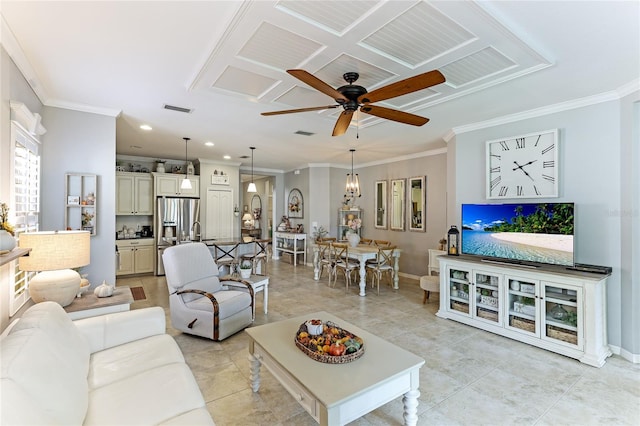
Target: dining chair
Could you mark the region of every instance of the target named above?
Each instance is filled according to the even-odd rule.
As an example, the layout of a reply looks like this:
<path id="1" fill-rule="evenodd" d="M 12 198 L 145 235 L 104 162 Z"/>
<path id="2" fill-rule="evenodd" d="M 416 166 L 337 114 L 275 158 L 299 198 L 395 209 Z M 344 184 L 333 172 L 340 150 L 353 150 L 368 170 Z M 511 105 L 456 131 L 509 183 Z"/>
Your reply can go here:
<path id="1" fill-rule="evenodd" d="M 374 240 L 374 245 L 381 247 L 389 246 L 392 244 L 388 241 L 384 240 Z"/>
<path id="2" fill-rule="evenodd" d="M 214 259 L 219 270 L 224 267 L 228 267 L 230 276 L 236 273 L 237 266 L 239 265 L 239 260 L 237 257 L 237 250 L 238 244 L 232 244 L 227 246 L 222 246 L 214 245 Z"/>
<path id="3" fill-rule="evenodd" d="M 396 246 L 392 245 L 385 247 L 378 247 L 378 250 L 375 261 L 366 265 L 366 272 L 372 274 L 372 279 L 371 284 L 373 289 L 374 283 L 377 285 L 377 294 L 379 295 L 380 282 L 383 274 L 389 274 L 389 283 L 391 283 L 394 277 L 395 272 L 393 264 L 393 257 Z"/>
<path id="4" fill-rule="evenodd" d="M 332 242 L 323 241 L 317 242 L 318 248 L 318 262 L 320 270 L 319 275 L 319 279 L 321 278 L 324 270 L 327 270 L 328 274 L 329 285 L 331 285 L 332 278 L 335 274 L 335 262 L 333 257 L 332 246 Z"/>
<path id="5" fill-rule="evenodd" d="M 431 249 L 429 249 L 429 259 L 428 270 L 429 274 L 420 277 L 420 286 L 423 291 L 423 305 L 428 301 L 431 292 L 440 292 L 440 277 L 432 275 L 435 272 L 439 272 L 439 260 L 438 256 L 446 254 L 446 251 Z"/>
<path id="6" fill-rule="evenodd" d="M 346 290 L 347 292 L 351 281 L 351 277 L 355 272 L 357 275 L 360 266 L 359 261 L 349 258 L 349 245 L 342 243 L 331 244 L 332 250 L 332 255 L 335 262 L 334 271 L 334 287 L 337 280 L 337 274 L 338 270 L 342 271 L 345 277 Z"/>
<path id="7" fill-rule="evenodd" d="M 271 240 L 267 239 L 253 239 L 253 250 L 249 253 L 244 253 L 241 257 L 244 262 L 246 260 L 251 262 L 252 268 L 252 274 L 257 274 L 257 266 L 259 263 L 261 267 L 260 271 L 260 275 L 267 275 L 267 269 L 268 255 L 267 251 L 268 245 Z"/>
<path id="8" fill-rule="evenodd" d="M 368 238 L 362 238 L 361 236 L 360 243 L 361 244 L 365 245 L 369 245 L 373 244 L 373 240 Z"/>

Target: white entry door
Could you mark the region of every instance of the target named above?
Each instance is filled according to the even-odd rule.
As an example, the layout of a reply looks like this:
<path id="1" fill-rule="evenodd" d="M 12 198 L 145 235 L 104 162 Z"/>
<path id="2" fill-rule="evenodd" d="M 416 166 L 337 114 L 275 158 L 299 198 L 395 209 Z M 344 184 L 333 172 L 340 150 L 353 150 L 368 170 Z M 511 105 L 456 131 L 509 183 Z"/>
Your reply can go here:
<path id="1" fill-rule="evenodd" d="M 213 189 L 209 188 L 207 192 L 206 207 L 206 220 L 205 239 L 229 240 L 234 237 L 233 204 L 233 190 L 229 189 Z"/>

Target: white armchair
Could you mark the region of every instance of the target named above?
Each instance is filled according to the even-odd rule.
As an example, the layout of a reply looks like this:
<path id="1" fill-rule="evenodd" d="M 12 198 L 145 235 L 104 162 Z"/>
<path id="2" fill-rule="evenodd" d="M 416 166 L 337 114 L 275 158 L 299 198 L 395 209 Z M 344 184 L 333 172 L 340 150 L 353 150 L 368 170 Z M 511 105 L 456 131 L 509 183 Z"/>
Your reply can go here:
<path id="1" fill-rule="evenodd" d="M 164 250 L 163 259 L 169 294 L 170 314 L 172 326 L 181 331 L 215 340 L 222 340 L 245 328 L 253 322 L 252 316 L 254 300 L 253 289 L 248 282 L 227 278 L 221 282 L 218 276 L 218 268 L 207 246 L 202 243 L 190 243 L 173 246 Z M 244 282 L 248 289 L 229 288 L 224 284 L 228 281 Z"/>

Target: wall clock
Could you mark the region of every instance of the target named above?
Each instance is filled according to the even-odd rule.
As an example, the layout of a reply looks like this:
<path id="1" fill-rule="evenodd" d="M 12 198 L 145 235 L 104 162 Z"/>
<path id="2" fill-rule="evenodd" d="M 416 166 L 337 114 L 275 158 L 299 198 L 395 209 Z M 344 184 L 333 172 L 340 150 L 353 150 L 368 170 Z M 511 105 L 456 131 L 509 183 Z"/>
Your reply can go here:
<path id="1" fill-rule="evenodd" d="M 486 141 L 486 199 L 558 197 L 558 128 L 539 132 L 494 140 Z"/>

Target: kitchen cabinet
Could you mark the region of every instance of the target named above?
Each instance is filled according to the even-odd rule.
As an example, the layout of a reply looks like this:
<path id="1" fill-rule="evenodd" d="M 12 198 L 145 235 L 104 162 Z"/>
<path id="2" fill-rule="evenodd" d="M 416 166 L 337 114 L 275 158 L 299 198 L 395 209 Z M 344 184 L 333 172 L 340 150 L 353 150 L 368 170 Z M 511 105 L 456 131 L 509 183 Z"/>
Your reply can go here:
<path id="1" fill-rule="evenodd" d="M 489 264 L 472 256 L 440 256 L 440 306 L 437 316 L 453 320 L 574 358 L 589 365 L 601 367 L 611 353 L 607 341 L 605 284 L 609 275 L 577 271 L 558 265 L 541 265 L 537 267 L 497 264 Z"/>
<path id="2" fill-rule="evenodd" d="M 199 182 L 199 176 L 191 176 L 190 178 L 192 189 L 181 189 L 181 183 L 184 178 L 184 174 L 153 173 L 154 177 L 155 191 L 155 196 L 186 197 L 200 197 Z"/>
<path id="3" fill-rule="evenodd" d="M 97 175 L 93 174 L 71 173 L 65 173 L 65 208 L 64 221 L 66 230 L 88 230 L 91 236 L 95 236 L 97 231 L 97 188 L 98 184 L 97 179 Z"/>
<path id="4" fill-rule="evenodd" d="M 140 173 L 118 172 L 116 175 L 116 215 L 153 215 L 153 180 L 150 173 Z"/>
<path id="5" fill-rule="evenodd" d="M 132 239 L 128 240 L 117 240 L 116 244 L 118 251 L 118 267 L 116 271 L 116 276 L 132 274 L 149 273 L 154 271 L 155 248 L 153 239 Z"/>

